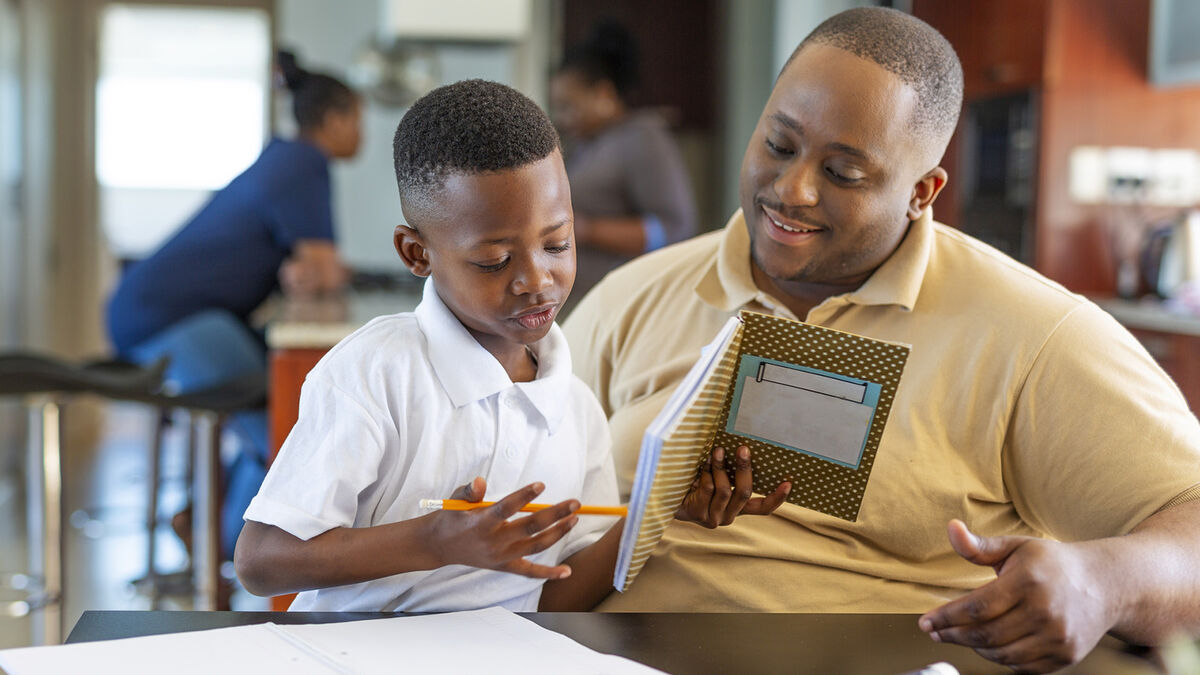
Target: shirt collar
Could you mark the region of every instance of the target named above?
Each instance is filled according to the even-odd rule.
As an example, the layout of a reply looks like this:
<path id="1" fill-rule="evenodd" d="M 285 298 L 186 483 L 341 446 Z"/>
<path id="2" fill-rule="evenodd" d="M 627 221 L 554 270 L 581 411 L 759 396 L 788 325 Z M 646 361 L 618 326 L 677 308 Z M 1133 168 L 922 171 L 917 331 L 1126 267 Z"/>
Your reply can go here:
<path id="1" fill-rule="evenodd" d="M 908 311 L 914 308 L 928 265 L 933 243 L 933 224 L 931 210 L 927 208 L 917 220 L 911 222 L 909 230 L 893 254 L 857 289 L 841 296 L 847 302 L 862 305 L 897 305 Z M 765 302 L 769 300 L 755 285 L 751 269 L 750 240 L 743 214 L 740 208 L 730 219 L 724 229 L 715 259 L 694 287 L 701 300 L 723 311 L 731 312 L 754 301 Z"/>
<path id="2" fill-rule="evenodd" d="M 566 340 L 557 324 L 553 324 L 548 334 L 530 347 L 538 361 L 537 379 L 526 383 L 513 383 L 504 369 L 491 353 L 481 346 L 443 302 L 436 291 L 433 280 L 429 277 L 424 284 L 421 302 L 414 312 L 427 344 L 429 358 L 433 371 L 455 407 L 459 408 L 513 388 L 522 393 L 542 417 L 552 434 L 564 416 L 569 391 L 572 368 Z"/>
<path id="3" fill-rule="evenodd" d="M 716 258 L 697 283 L 696 292 L 703 301 L 723 311 L 731 312 L 750 303 L 760 292 L 753 281 L 749 238 L 741 208 L 734 213 L 725 226 L 718 248 Z"/>

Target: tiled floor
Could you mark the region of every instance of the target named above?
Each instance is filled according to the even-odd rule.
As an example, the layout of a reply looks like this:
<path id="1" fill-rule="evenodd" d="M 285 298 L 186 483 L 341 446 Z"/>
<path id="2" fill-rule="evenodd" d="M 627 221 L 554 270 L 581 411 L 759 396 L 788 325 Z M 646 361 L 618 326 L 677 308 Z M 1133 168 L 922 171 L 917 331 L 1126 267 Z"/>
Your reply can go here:
<path id="1" fill-rule="evenodd" d="M 142 406 L 82 399 L 69 405 L 64 414 L 64 487 L 66 523 L 64 638 L 85 609 L 150 609 L 150 598 L 137 593 L 129 582 L 146 573 L 147 536 L 144 525 L 150 445 L 156 413 Z M 28 567 L 24 478 L 24 449 L 11 407 L 0 409 L 0 572 L 22 571 Z M 167 524 L 170 516 L 185 504 L 185 450 L 181 425 L 175 425 L 168 434 L 163 458 L 159 522 L 156 532 L 160 573 L 179 570 L 186 566 L 186 552 Z M 17 618 L 0 616 L 0 648 L 29 645 L 33 616 Z M 268 610 L 268 601 L 238 591 L 232 600 L 234 609 Z M 164 598 L 162 609 L 191 609 L 190 597 Z M 12 592 L 4 591 L 0 601 L 18 599 Z"/>

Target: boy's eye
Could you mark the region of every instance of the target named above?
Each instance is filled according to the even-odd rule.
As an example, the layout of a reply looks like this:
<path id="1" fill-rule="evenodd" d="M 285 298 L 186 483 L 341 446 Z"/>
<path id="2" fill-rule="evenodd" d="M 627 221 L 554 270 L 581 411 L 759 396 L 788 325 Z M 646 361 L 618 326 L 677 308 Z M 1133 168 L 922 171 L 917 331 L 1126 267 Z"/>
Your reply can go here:
<path id="1" fill-rule="evenodd" d="M 552 253 L 561 253 L 569 250 L 571 246 L 569 240 L 563 242 L 560 244 L 551 246 L 547 246 L 545 250 L 546 250 Z"/>
<path id="2" fill-rule="evenodd" d="M 508 263 L 510 259 L 509 258 L 505 258 L 495 263 L 472 263 L 477 267 L 486 272 L 494 272 L 503 269 Z"/>

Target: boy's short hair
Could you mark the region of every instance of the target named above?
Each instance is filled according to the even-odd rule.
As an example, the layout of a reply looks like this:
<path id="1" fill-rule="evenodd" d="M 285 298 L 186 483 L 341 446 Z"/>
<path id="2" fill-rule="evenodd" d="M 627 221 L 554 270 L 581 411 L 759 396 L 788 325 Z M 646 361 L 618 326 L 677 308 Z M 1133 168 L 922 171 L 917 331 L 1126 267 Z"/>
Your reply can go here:
<path id="1" fill-rule="evenodd" d="M 460 173 L 472 175 L 518 168 L 545 158 L 560 146 L 558 133 L 545 112 L 529 98 L 512 88 L 492 81 L 471 79 L 437 88 L 416 101 L 400 122 L 393 140 L 394 167 L 402 204 L 425 209 L 450 174 Z"/>

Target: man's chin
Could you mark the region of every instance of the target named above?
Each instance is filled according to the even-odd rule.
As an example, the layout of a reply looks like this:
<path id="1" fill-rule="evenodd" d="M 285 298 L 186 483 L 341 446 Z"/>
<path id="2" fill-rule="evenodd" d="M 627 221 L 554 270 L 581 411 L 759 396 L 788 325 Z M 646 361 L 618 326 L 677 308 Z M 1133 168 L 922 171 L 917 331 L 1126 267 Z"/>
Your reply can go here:
<path id="1" fill-rule="evenodd" d="M 774 281 L 779 283 L 794 282 L 811 282 L 809 271 L 795 262 L 779 260 L 772 256 L 763 254 L 753 247 L 751 254 L 752 262 L 759 272 Z"/>

